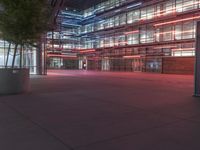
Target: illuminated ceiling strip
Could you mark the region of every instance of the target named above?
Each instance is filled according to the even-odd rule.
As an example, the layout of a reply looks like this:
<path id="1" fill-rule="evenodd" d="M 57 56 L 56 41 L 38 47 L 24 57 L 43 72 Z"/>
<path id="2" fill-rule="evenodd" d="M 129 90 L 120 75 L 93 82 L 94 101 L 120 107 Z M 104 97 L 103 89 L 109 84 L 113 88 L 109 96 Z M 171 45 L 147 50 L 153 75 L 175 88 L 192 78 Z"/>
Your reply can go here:
<path id="1" fill-rule="evenodd" d="M 128 9 L 142 5 L 142 2 L 138 2 L 140 3 L 133 4 L 129 6 L 127 6 L 127 10 Z"/>
<path id="2" fill-rule="evenodd" d="M 134 55 L 130 56 L 123 56 L 123 58 L 140 58 L 142 56 L 138 55 Z"/>
<path id="3" fill-rule="evenodd" d="M 178 48 L 176 49 L 171 49 L 174 51 L 178 51 L 191 50 L 195 50 L 195 48 Z"/>
<path id="4" fill-rule="evenodd" d="M 122 11 L 121 10 L 120 8 L 119 10 L 115 10 L 115 13 Z"/>
<path id="5" fill-rule="evenodd" d="M 76 14 L 71 12 L 62 11 L 61 14 L 69 15 L 72 16 L 81 17 L 82 19 L 83 15 Z"/>
<path id="6" fill-rule="evenodd" d="M 196 17 L 191 17 L 183 19 L 176 20 L 172 21 L 165 22 L 163 23 L 159 23 L 154 25 L 155 27 L 159 26 L 166 25 L 174 23 L 182 22 L 183 21 L 187 21 L 195 19 L 199 19 L 200 17 L 200 16 L 194 16 Z"/>
<path id="7" fill-rule="evenodd" d="M 51 57 L 56 57 L 69 58 L 77 58 L 77 56 L 73 56 L 65 55 L 53 54 L 49 54 L 46 56 Z"/>
<path id="8" fill-rule="evenodd" d="M 78 52 L 83 53 L 95 52 L 97 50 L 93 49 L 91 50 L 84 50 Z"/>
<path id="9" fill-rule="evenodd" d="M 130 34 L 139 33 L 139 30 L 136 30 L 132 31 L 123 33 L 126 35 Z"/>

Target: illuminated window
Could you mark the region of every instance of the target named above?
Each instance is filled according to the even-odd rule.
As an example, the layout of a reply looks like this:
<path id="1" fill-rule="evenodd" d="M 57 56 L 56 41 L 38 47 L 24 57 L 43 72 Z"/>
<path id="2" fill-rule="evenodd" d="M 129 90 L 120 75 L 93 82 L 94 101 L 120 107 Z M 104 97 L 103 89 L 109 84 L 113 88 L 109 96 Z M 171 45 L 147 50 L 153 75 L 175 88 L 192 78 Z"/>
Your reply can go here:
<path id="1" fill-rule="evenodd" d="M 195 35 L 194 34 L 195 30 L 194 32 L 195 29 L 194 26 L 195 28 L 193 20 L 192 22 L 184 22 L 183 24 L 182 39 L 187 39 L 194 38 Z"/>
<path id="2" fill-rule="evenodd" d="M 139 33 L 135 33 L 131 34 L 128 34 L 127 37 L 127 44 L 130 45 L 135 44 L 139 44 Z"/>
<path id="3" fill-rule="evenodd" d="M 143 43 L 149 43 L 154 42 L 154 30 L 152 26 L 143 26 L 142 28 L 141 26 L 140 37 L 140 42 Z"/>
<path id="4" fill-rule="evenodd" d="M 126 14 L 121 14 L 120 16 L 120 20 L 119 21 L 120 25 L 122 25 L 126 24 Z"/>
<path id="5" fill-rule="evenodd" d="M 140 19 L 140 11 L 138 10 L 134 10 L 136 11 L 129 12 L 127 15 L 127 22 L 128 24 L 139 21 Z"/>
<path id="6" fill-rule="evenodd" d="M 119 19 L 120 21 L 119 16 L 115 16 L 114 20 L 115 26 L 119 26 Z"/>
<path id="7" fill-rule="evenodd" d="M 186 51 L 174 51 L 172 52 L 172 56 L 194 56 L 195 54 L 195 52 L 194 51 L 190 51 L 184 50 Z"/>
<path id="8" fill-rule="evenodd" d="M 141 20 L 145 20 L 154 18 L 155 16 L 154 11 L 155 13 L 155 9 L 154 6 L 149 6 L 151 7 L 146 7 L 141 10 Z"/>
<path id="9" fill-rule="evenodd" d="M 197 0 L 176 0 L 176 11 L 178 12 L 182 12 L 194 9 L 197 9 L 199 4 L 199 1 Z"/>
<path id="10" fill-rule="evenodd" d="M 171 1 L 167 1 L 166 3 L 164 3 L 163 7 L 164 7 L 163 11 L 164 9 L 163 14 L 163 15 L 167 15 L 173 13 L 175 10 L 175 1 L 174 0 L 170 0 Z"/>
<path id="11" fill-rule="evenodd" d="M 174 33 L 173 30 L 173 26 L 168 26 L 163 28 L 163 33 L 161 33 L 163 36 L 163 41 L 168 41 L 173 40 Z"/>

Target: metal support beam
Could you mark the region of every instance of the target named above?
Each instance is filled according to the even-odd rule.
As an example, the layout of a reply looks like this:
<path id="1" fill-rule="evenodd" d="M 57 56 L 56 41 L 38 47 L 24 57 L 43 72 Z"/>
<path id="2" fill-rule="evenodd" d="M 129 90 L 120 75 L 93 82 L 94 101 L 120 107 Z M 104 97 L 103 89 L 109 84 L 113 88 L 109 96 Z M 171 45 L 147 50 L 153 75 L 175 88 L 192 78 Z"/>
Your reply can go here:
<path id="1" fill-rule="evenodd" d="M 200 21 L 197 22 L 197 26 L 196 29 L 197 27 L 196 34 L 196 50 L 195 54 L 196 54 L 195 64 L 195 68 L 194 79 L 195 79 L 194 84 L 195 84 L 194 89 L 194 96 L 199 97 L 200 97 Z"/>

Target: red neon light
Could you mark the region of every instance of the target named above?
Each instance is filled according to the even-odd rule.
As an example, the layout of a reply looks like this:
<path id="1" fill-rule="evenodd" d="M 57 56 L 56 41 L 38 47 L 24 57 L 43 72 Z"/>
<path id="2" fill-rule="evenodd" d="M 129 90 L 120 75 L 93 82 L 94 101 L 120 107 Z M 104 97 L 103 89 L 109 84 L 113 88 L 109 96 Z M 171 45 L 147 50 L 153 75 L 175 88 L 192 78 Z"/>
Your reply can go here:
<path id="1" fill-rule="evenodd" d="M 139 33 L 139 30 L 134 30 L 136 31 L 125 32 L 124 34 L 126 35 L 130 34 Z"/>
<path id="2" fill-rule="evenodd" d="M 123 56 L 123 58 L 140 58 L 142 56 L 138 55 L 134 55 L 130 56 Z"/>
<path id="3" fill-rule="evenodd" d="M 90 49 L 92 50 L 84 50 L 78 52 L 83 53 L 95 52 L 97 50 L 94 49 Z"/>
<path id="4" fill-rule="evenodd" d="M 191 17 L 183 19 L 176 20 L 172 21 L 165 22 L 163 23 L 159 23 L 154 25 L 155 27 L 159 26 L 166 25 L 174 23 L 182 22 L 183 21 L 187 21 L 195 19 L 199 19 L 200 17 L 200 16 L 195 16 L 197 17 Z"/>
<path id="5" fill-rule="evenodd" d="M 52 54 L 48 54 L 47 57 L 56 57 L 69 58 L 77 58 L 77 56 L 72 56 L 66 55 Z"/>

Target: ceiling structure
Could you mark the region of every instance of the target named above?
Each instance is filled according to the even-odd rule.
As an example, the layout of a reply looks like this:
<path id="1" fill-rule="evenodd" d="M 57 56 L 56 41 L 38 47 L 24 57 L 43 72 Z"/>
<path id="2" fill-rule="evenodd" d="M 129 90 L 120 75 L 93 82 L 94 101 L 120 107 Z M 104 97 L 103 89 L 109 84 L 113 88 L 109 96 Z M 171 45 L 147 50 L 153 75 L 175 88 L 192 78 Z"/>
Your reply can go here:
<path id="1" fill-rule="evenodd" d="M 64 0 L 64 6 L 66 7 L 70 7 L 76 9 L 83 10 L 88 8 L 92 6 L 101 2 L 107 1 L 105 0 Z"/>

